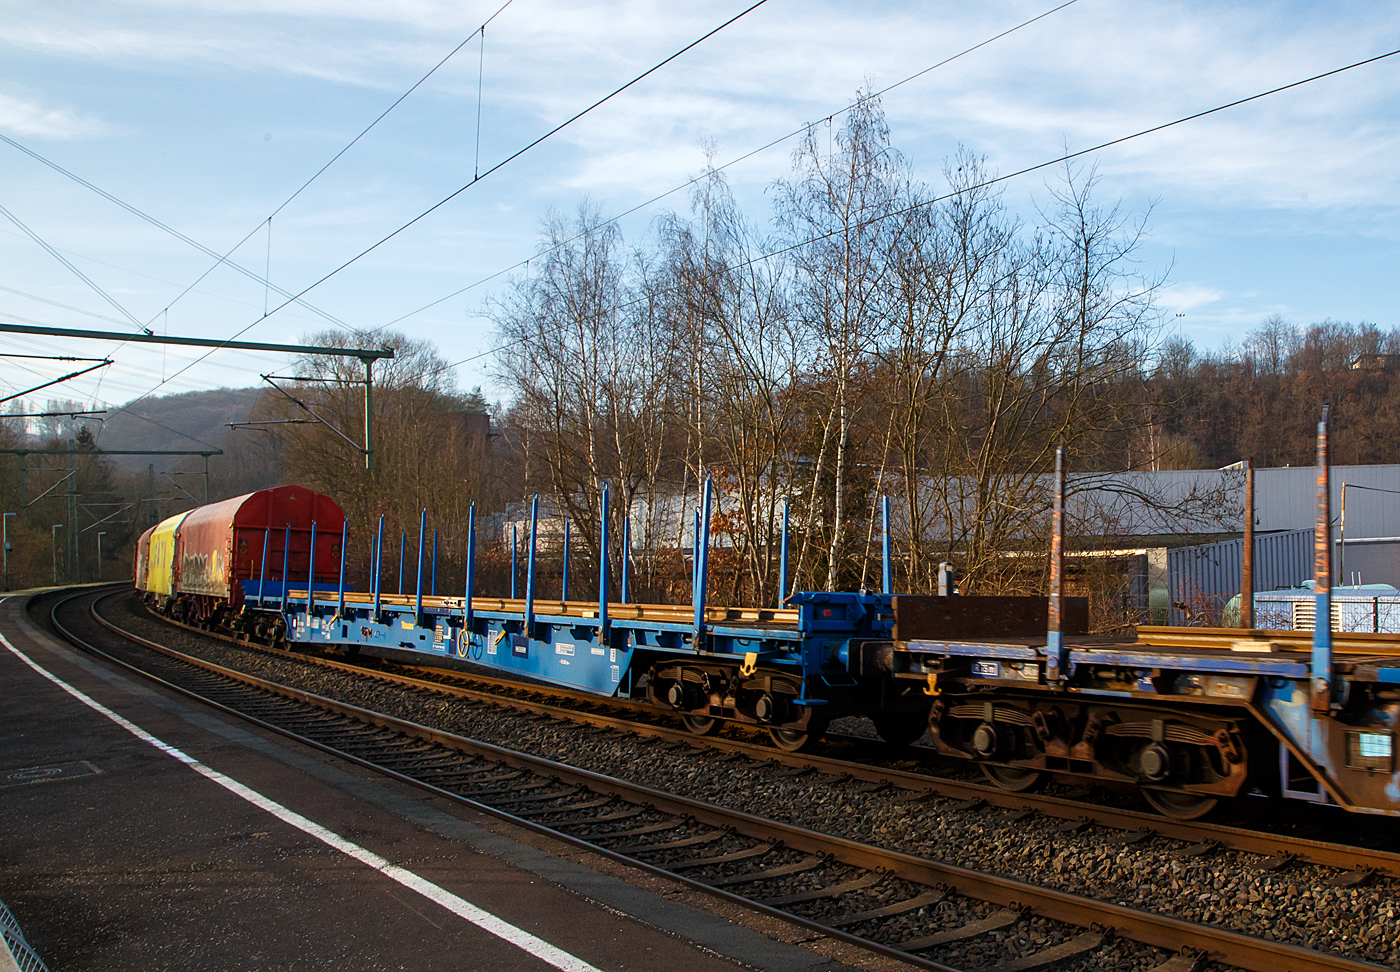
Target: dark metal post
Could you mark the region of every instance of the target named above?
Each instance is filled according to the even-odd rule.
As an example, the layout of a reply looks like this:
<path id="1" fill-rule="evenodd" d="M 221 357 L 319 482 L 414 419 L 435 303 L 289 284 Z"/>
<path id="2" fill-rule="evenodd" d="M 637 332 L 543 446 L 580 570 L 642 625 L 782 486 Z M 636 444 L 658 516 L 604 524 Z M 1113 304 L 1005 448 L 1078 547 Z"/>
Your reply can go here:
<path id="1" fill-rule="evenodd" d="M 517 587 L 518 581 L 518 565 L 517 561 L 518 543 L 517 525 L 513 522 L 511 529 L 512 540 L 511 557 L 510 596 L 512 600 L 517 599 L 518 591 Z"/>
<path id="2" fill-rule="evenodd" d="M 364 447 L 365 465 L 366 470 L 371 469 L 373 447 L 372 440 L 372 372 L 373 358 L 361 358 L 364 368 L 364 435 L 365 443 Z"/>
<path id="3" fill-rule="evenodd" d="M 474 596 L 474 559 L 476 542 L 475 505 L 474 500 L 469 507 L 469 513 L 464 588 L 464 634 L 469 635 L 473 628 L 473 611 L 472 600 Z"/>
<path id="4" fill-rule="evenodd" d="M 374 552 L 373 605 L 374 621 L 378 624 L 381 604 L 382 557 L 385 517 L 381 514 L 378 524 L 377 537 Z"/>
<path id="5" fill-rule="evenodd" d="M 569 519 L 565 519 L 564 524 L 563 552 L 561 582 L 561 602 L 568 602 L 570 548 L 571 532 Z"/>
<path id="6" fill-rule="evenodd" d="M 1050 587 L 1048 600 L 1047 663 L 1047 680 L 1059 680 L 1064 647 L 1062 624 L 1062 604 L 1064 573 L 1064 505 L 1065 483 L 1064 448 L 1061 444 L 1056 451 L 1050 559 Z"/>
<path id="7" fill-rule="evenodd" d="M 422 609 L 425 537 L 426 531 L 426 508 L 423 508 L 420 514 L 420 530 L 417 553 L 416 587 L 415 594 L 415 624 L 422 626 Z"/>
<path id="8" fill-rule="evenodd" d="M 1348 579 L 1345 567 L 1345 529 L 1346 495 L 1347 484 L 1342 482 L 1339 489 L 1340 497 L 1339 535 L 1337 546 L 1338 558 L 1338 569 L 1336 573 L 1336 578 L 1339 586 L 1346 587 Z"/>
<path id="9" fill-rule="evenodd" d="M 705 484 L 696 549 L 696 579 L 694 605 L 694 630 L 695 644 L 697 648 L 704 635 L 707 580 L 712 487 L 711 479 L 707 478 Z"/>
<path id="10" fill-rule="evenodd" d="M 622 532 L 622 554 L 620 589 L 620 602 L 625 603 L 630 603 L 630 572 L 631 548 L 630 515 L 623 517 Z"/>
<path id="11" fill-rule="evenodd" d="M 338 586 L 337 618 L 343 617 L 345 608 L 345 585 L 346 563 L 346 551 L 348 535 L 348 520 L 343 522 L 340 549 L 339 581 Z"/>
<path id="12" fill-rule="evenodd" d="M 436 596 L 438 565 L 439 531 L 436 528 L 434 532 L 431 560 L 431 577 L 430 596 Z"/>
<path id="13" fill-rule="evenodd" d="M 882 594 L 889 595 L 893 593 L 893 569 L 891 547 L 890 524 L 890 501 L 888 495 L 882 497 Z"/>
<path id="14" fill-rule="evenodd" d="M 286 613 L 287 602 L 289 562 L 291 541 L 291 525 L 287 522 L 284 539 L 284 562 L 281 575 L 282 585 L 280 609 L 282 614 Z"/>
<path id="15" fill-rule="evenodd" d="M 1330 478 L 1328 436 L 1328 407 L 1325 403 L 1317 431 L 1317 480 L 1314 589 L 1315 613 L 1311 665 L 1312 689 L 1311 697 L 1312 709 L 1317 712 L 1330 712 L 1332 697 L 1331 572 Z"/>
<path id="16" fill-rule="evenodd" d="M 532 497 L 530 527 L 527 558 L 526 594 L 523 618 L 524 624 L 524 633 L 527 638 L 532 635 L 533 625 L 533 611 L 535 580 L 536 546 L 539 498 L 537 493 Z"/>
<path id="17" fill-rule="evenodd" d="M 790 507 L 789 502 L 785 499 L 783 503 L 779 574 L 779 588 L 777 602 L 777 607 L 782 608 L 788 593 L 789 555 L 789 529 Z"/>
<path id="18" fill-rule="evenodd" d="M 599 565 L 599 607 L 598 612 L 600 645 L 605 646 L 609 643 L 608 603 L 609 570 L 608 557 L 609 536 L 608 531 L 609 491 L 608 486 L 603 484 L 600 500 Z"/>
<path id="19" fill-rule="evenodd" d="M 314 613 L 314 583 L 316 527 L 316 523 L 314 519 L 311 525 L 308 572 L 308 597 L 307 614 L 309 618 Z"/>
<path id="20" fill-rule="evenodd" d="M 1244 462 L 1245 477 L 1244 527 L 1242 545 L 1242 565 L 1239 622 L 1240 627 L 1246 629 L 1254 629 L 1254 512 L 1255 488 L 1253 458 L 1251 457 Z"/>
<path id="21" fill-rule="evenodd" d="M 262 605 L 265 594 L 266 566 L 270 540 L 270 526 L 265 531 L 264 545 L 262 555 L 262 560 L 260 566 L 260 570 L 258 596 L 258 605 Z"/>
<path id="22" fill-rule="evenodd" d="M 209 478 L 209 454 L 203 455 L 204 469 L 204 504 L 208 506 L 210 501 Z"/>

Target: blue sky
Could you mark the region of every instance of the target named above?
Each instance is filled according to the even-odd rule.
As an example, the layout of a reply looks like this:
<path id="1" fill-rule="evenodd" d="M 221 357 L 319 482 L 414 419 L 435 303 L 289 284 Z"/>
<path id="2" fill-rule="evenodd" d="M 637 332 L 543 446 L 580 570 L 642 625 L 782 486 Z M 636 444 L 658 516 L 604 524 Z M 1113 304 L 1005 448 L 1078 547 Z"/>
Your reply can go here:
<path id="1" fill-rule="evenodd" d="M 168 0 L 0 2 L 0 131 L 220 252 L 250 232 L 341 147 L 500 4 L 425 0 Z M 378 327 L 530 256 L 546 209 L 572 210 L 586 194 L 607 215 L 626 210 L 699 172 L 706 140 L 722 162 L 841 109 L 864 82 L 881 88 L 1056 4 L 772 1 L 458 198 L 307 296 L 322 311 L 351 325 Z M 1160 302 L 1170 326 L 1207 349 L 1232 341 L 1273 312 L 1301 324 L 1329 317 L 1395 326 L 1400 193 L 1400 56 L 1100 154 L 1101 198 L 1150 217 L 1143 269 L 1171 272 Z M 1400 8 L 1374 3 L 1231 3 L 1080 0 L 1042 21 L 892 92 L 884 101 L 894 140 L 923 180 L 939 184 L 943 161 L 963 143 L 1002 173 L 1400 46 Z M 235 253 L 235 259 L 296 292 L 471 178 L 475 151 L 478 66 L 484 67 L 480 159 L 485 168 L 748 5 L 711 0 L 688 3 L 514 0 L 487 30 L 483 65 L 474 40 L 271 222 Z M 176 300 L 212 261 L 6 145 L 0 143 L 0 202 L 141 320 L 172 334 L 226 337 L 262 316 L 265 288 L 224 267 Z M 5 337 L 0 350 L 114 355 L 119 364 L 60 393 L 102 405 L 147 393 L 251 383 L 286 364 L 275 356 L 221 351 L 172 379 L 195 356 L 184 350 Z M 6 220 L 0 226 L 0 319 L 132 331 L 117 311 Z M 436 342 L 451 361 L 488 351 L 493 333 L 480 311 L 495 283 L 449 299 L 395 326 Z M 735 191 L 752 218 L 767 218 L 770 183 L 788 170 L 790 142 L 729 169 Z M 329 323 L 294 306 L 251 328 L 245 339 L 292 342 Z M 1028 214 L 1048 196 L 1044 175 L 1008 184 L 1006 200 Z M 7 360 L 1 387 L 18 390 L 63 366 Z M 624 221 L 628 238 L 639 239 L 656 214 L 686 206 L 680 193 Z M 491 384 L 488 358 L 459 368 L 459 385 Z"/>

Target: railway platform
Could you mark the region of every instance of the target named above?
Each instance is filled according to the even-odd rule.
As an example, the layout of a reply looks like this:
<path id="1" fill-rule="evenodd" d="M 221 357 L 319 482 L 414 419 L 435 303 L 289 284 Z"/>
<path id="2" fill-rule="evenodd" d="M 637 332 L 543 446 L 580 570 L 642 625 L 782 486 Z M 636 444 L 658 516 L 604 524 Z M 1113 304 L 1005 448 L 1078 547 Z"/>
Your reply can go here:
<path id="1" fill-rule="evenodd" d="M 666 968 L 716 972 L 746 968 L 814 972 L 900 967 L 776 920 L 715 901 L 674 882 L 644 875 L 313 750 L 119 671 L 48 636 L 27 617 L 25 594 L 0 599 L 0 898 L 13 910 L 27 940 L 50 969 L 332 969 L 612 970 Z"/>

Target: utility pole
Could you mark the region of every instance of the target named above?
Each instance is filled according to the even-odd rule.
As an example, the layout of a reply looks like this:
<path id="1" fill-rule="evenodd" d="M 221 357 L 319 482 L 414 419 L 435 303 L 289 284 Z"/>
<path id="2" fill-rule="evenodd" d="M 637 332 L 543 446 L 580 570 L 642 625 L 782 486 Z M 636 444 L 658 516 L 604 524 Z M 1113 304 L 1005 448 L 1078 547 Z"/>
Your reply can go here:
<path id="1" fill-rule="evenodd" d="M 79 538 L 78 529 L 78 493 L 77 489 L 79 476 L 78 472 L 80 459 L 77 455 L 70 455 L 70 473 L 68 491 L 68 536 L 66 564 L 67 577 L 81 584 L 81 570 L 78 549 Z M 69 439 L 68 444 L 70 450 L 75 449 L 75 440 Z"/>
<path id="2" fill-rule="evenodd" d="M 53 524 L 52 529 L 53 553 L 53 582 L 56 587 L 58 583 L 58 545 L 57 540 L 58 530 L 64 526 L 64 524 Z"/>
<path id="3" fill-rule="evenodd" d="M 364 442 L 365 467 L 368 472 L 372 467 L 372 373 L 373 357 L 364 357 L 360 359 L 364 366 Z"/>
<path id="4" fill-rule="evenodd" d="M 10 589 L 10 584 L 8 568 L 8 557 L 11 547 L 8 537 L 8 518 L 17 516 L 17 513 L 5 512 L 0 517 L 0 533 L 3 533 L 3 590 L 7 593 Z"/>
<path id="5" fill-rule="evenodd" d="M 97 550 L 97 579 L 98 583 L 102 582 L 103 567 L 102 554 L 102 538 L 107 531 L 100 531 L 96 534 Z"/>

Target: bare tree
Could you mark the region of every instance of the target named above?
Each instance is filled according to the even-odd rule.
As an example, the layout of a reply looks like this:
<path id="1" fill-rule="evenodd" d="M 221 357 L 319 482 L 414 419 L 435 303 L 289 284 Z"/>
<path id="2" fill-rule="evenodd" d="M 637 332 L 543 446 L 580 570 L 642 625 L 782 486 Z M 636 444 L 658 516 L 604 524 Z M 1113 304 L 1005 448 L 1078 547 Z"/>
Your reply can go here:
<path id="1" fill-rule="evenodd" d="M 808 498 L 807 525 L 797 563 L 800 575 L 814 531 L 822 474 L 830 472 L 833 492 L 828 525 L 826 589 L 835 589 L 845 541 L 855 381 L 890 321 L 891 255 L 902 239 L 903 221 L 894 217 L 905 207 L 907 168 L 901 156 L 892 148 L 879 99 L 866 96 L 849 112 L 837 139 L 838 151 L 823 155 L 815 129 L 810 129 L 794 156 L 794 177 L 778 184 L 777 223 L 793 245 L 798 281 L 795 294 L 798 320 L 822 355 L 819 365 L 828 405 Z"/>

